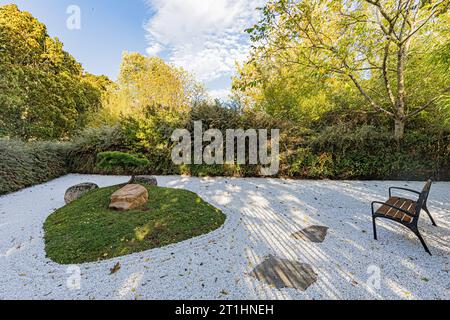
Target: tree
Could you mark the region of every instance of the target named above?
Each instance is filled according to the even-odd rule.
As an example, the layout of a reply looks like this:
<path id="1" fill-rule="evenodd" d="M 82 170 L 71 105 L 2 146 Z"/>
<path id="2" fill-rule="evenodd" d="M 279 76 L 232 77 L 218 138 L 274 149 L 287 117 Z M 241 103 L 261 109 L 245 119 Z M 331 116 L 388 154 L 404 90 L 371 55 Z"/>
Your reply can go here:
<path id="1" fill-rule="evenodd" d="M 184 70 L 173 66 L 156 57 L 146 57 L 138 53 L 124 53 L 117 83 L 112 85 L 105 96 L 103 109 L 99 121 L 104 124 L 119 123 L 134 152 L 147 154 L 151 159 L 159 159 L 153 163 L 157 166 L 166 165 L 165 159 L 170 159 L 170 138 L 174 129 L 182 128 L 189 117 L 189 113 L 193 105 L 199 104 L 205 97 L 204 88 L 200 85 Z"/>
<path id="2" fill-rule="evenodd" d="M 233 89 L 237 94 L 242 93 L 245 98 L 244 104 L 247 108 L 264 112 L 276 119 L 293 121 L 298 126 L 309 126 L 313 121 L 318 120 L 326 112 L 335 107 L 332 99 L 339 93 L 345 93 L 348 99 L 352 98 L 353 92 L 342 80 L 312 73 L 304 67 L 299 65 L 287 65 L 279 61 L 272 61 L 268 59 L 261 58 L 250 62 L 238 67 L 238 74 L 233 79 Z"/>
<path id="3" fill-rule="evenodd" d="M 141 156 L 120 152 L 114 151 L 112 152 L 102 152 L 97 155 L 98 161 L 97 166 L 101 168 L 107 169 L 111 169 L 119 167 L 125 172 L 136 169 L 141 168 L 148 166 L 150 162 L 145 158 Z M 131 183 L 133 183 L 135 179 L 134 173 L 132 176 Z"/>
<path id="4" fill-rule="evenodd" d="M 316 73 L 330 77 L 338 77 L 350 81 L 372 109 L 393 119 L 395 124 L 395 138 L 399 141 L 404 137 L 405 123 L 418 114 L 434 105 L 450 91 L 449 82 L 435 94 L 419 105 L 410 104 L 411 87 L 417 84 L 410 81 L 408 72 L 413 68 L 412 61 L 417 62 L 417 56 L 431 53 L 438 46 L 449 42 L 449 0 L 296 0 L 275 0 L 268 3 L 262 10 L 263 18 L 257 25 L 247 30 L 256 44 L 253 54 L 253 59 L 263 58 L 282 61 L 287 65 L 299 65 L 307 68 Z M 370 92 L 368 85 L 379 79 L 382 81 L 383 91 Z M 428 74 L 423 74 L 421 78 L 413 79 L 419 82 L 427 78 Z"/>
<path id="5" fill-rule="evenodd" d="M 49 37 L 45 26 L 27 12 L 21 12 L 16 5 L 0 6 L 0 134 L 5 136 L 16 137 L 27 140 L 62 139 L 69 138 L 72 134 L 86 126 L 90 114 L 95 112 L 100 108 L 102 88 L 98 84 L 102 81 L 107 81 L 105 77 L 98 77 L 85 73 L 80 64 L 68 53 L 63 50 L 63 44 L 56 38 Z"/>
<path id="6" fill-rule="evenodd" d="M 103 116 L 107 122 L 116 122 L 122 117 L 132 116 L 137 117 L 149 112 L 153 113 L 157 113 L 161 116 L 173 116 L 184 117 L 190 109 L 192 105 L 204 99 L 206 95 L 203 87 L 199 84 L 184 70 L 165 63 L 162 59 L 154 57 L 146 57 L 138 53 L 129 53 L 125 52 L 122 58 L 122 62 L 117 83 L 109 87 L 109 91 L 104 100 L 104 109 Z"/>

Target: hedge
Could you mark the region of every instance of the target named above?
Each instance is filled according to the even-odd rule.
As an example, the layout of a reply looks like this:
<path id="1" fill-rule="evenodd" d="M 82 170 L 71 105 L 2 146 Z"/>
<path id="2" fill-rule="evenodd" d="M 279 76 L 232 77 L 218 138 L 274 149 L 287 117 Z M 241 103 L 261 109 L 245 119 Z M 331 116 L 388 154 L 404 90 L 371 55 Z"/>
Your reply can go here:
<path id="1" fill-rule="evenodd" d="M 16 140 L 0 139 L 0 195 L 16 191 L 31 186 L 51 180 L 67 173 L 66 164 L 66 150 L 67 146 L 63 144 L 46 142 L 48 143 L 26 143 Z"/>
<path id="2" fill-rule="evenodd" d="M 280 169 L 279 176 L 297 179 L 326 179 L 403 180 L 424 180 L 430 178 L 437 180 L 450 180 L 450 136 L 445 136 L 440 139 L 424 132 L 411 132 L 407 134 L 401 146 L 396 143 L 390 132 L 371 126 L 363 126 L 353 129 L 347 128 L 343 125 L 336 125 L 313 132 L 301 131 L 291 134 L 280 134 Z M 162 148 L 143 147 L 141 142 L 125 137 L 123 129 L 117 128 L 89 130 L 73 144 L 69 154 L 70 171 L 75 173 L 116 174 L 149 174 L 164 175 L 185 174 L 193 176 L 229 176 L 250 177 L 259 175 L 259 167 L 254 165 L 189 165 L 175 166 L 171 160 L 171 144 L 167 137 L 157 142 Z M 150 162 L 149 167 L 133 172 L 122 172 L 118 170 L 106 170 L 95 167 L 96 153 L 104 151 L 118 151 L 131 152 L 144 155 Z"/>
<path id="3" fill-rule="evenodd" d="M 303 130 L 282 132 L 280 144 L 280 169 L 279 176 L 300 179 L 311 179 L 424 180 L 431 177 L 436 180 L 450 180 L 450 138 L 448 134 L 439 136 L 417 131 L 408 132 L 400 148 L 388 132 L 373 126 L 361 126 L 357 128 L 348 128 L 344 125 L 334 125 L 317 131 Z M 0 139 L 0 195 L 51 180 L 67 173 L 98 174 L 118 174 L 122 175 L 143 174 L 168 175 L 175 174 L 186 174 L 194 176 L 238 176 L 243 177 L 258 176 L 259 167 L 252 165 L 191 165 L 175 166 L 171 160 L 171 141 L 164 135 L 154 136 L 152 141 L 145 144 L 146 135 L 130 133 L 130 128 L 116 126 L 85 130 L 80 136 L 69 143 L 25 143 L 14 140 Z M 125 172 L 120 169 L 103 169 L 96 166 L 98 152 L 119 151 L 141 154 L 149 160 L 149 166 L 132 172 Z M 249 127 L 252 123 L 248 123 L 242 127 Z"/>

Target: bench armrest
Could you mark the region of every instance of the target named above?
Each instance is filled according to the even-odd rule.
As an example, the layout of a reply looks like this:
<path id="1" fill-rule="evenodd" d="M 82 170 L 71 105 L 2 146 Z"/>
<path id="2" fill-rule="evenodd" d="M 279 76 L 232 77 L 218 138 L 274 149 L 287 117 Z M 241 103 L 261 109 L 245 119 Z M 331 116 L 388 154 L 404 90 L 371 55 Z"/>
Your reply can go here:
<path id="1" fill-rule="evenodd" d="M 389 197 L 392 197 L 392 190 L 401 190 L 406 191 L 417 194 L 418 195 L 419 195 L 422 193 L 415 190 L 405 188 L 397 187 L 390 187 L 389 190 Z"/>
<path id="2" fill-rule="evenodd" d="M 390 204 L 378 201 L 374 201 L 373 203 L 372 201 L 372 211 L 373 215 L 375 213 L 374 206 L 376 204 L 384 205 L 397 210 L 404 213 L 405 214 L 412 218 L 413 218 L 417 217 L 412 213 L 403 209 Z"/>

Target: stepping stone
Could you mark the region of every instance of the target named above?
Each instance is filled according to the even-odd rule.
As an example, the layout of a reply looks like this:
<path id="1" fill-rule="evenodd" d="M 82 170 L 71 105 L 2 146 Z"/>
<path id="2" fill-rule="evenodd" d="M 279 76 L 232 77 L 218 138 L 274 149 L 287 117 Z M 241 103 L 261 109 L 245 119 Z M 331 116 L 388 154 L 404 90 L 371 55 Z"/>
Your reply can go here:
<path id="1" fill-rule="evenodd" d="M 298 240 L 311 241 L 309 242 L 317 243 L 323 243 L 327 235 L 327 232 L 329 228 L 324 226 L 311 226 L 309 227 L 304 229 L 296 233 L 292 234 L 292 237 Z"/>
<path id="2" fill-rule="evenodd" d="M 278 289 L 287 288 L 292 288 L 304 291 L 310 286 L 317 281 L 317 276 L 318 276 L 310 265 L 294 261 L 277 258 L 273 256 L 269 256 L 266 260 L 256 267 L 250 274 L 252 276 L 258 280 Z"/>

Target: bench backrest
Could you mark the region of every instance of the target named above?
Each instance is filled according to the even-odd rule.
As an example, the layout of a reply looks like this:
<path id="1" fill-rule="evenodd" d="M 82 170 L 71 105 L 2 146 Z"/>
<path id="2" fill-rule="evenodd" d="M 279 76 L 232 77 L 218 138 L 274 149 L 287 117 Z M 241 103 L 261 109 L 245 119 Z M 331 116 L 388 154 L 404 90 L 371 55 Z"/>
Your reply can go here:
<path id="1" fill-rule="evenodd" d="M 418 199 L 416 206 L 416 215 L 419 216 L 422 209 L 426 206 L 432 183 L 432 180 L 428 180 L 423 189 Z"/>

